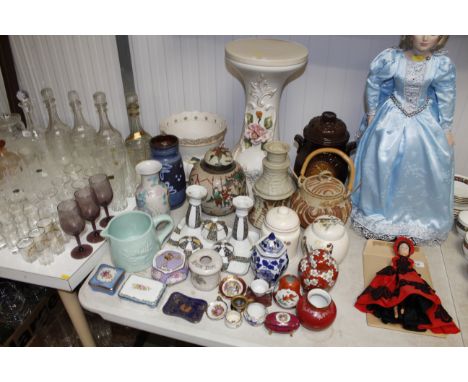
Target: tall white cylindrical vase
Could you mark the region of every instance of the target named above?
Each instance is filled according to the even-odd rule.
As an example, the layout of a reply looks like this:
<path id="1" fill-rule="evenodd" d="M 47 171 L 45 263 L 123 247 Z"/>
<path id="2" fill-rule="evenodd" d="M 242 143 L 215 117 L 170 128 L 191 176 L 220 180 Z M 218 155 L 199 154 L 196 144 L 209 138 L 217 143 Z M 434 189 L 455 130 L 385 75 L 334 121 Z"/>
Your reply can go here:
<path id="1" fill-rule="evenodd" d="M 265 155 L 263 148 L 264 144 L 272 140 L 280 140 L 280 134 L 278 126 L 278 117 L 281 95 L 286 84 L 299 77 L 303 72 L 306 66 L 308 58 L 308 50 L 303 46 L 294 42 L 270 39 L 244 39 L 228 42 L 225 47 L 225 59 L 228 70 L 241 81 L 245 89 L 246 101 L 242 134 L 239 142 L 234 150 L 234 157 L 243 167 L 250 189 L 262 172 L 262 160 Z"/>

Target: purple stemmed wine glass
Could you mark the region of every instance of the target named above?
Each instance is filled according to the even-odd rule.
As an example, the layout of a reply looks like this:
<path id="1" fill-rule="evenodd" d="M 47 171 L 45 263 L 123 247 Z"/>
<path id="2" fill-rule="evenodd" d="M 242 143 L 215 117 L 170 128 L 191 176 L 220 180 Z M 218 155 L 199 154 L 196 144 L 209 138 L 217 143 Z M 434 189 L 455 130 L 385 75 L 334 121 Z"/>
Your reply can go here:
<path id="1" fill-rule="evenodd" d="M 89 177 L 89 183 L 91 187 L 94 191 L 98 201 L 99 205 L 103 207 L 106 213 L 106 217 L 102 219 L 99 223 L 101 227 L 105 228 L 113 217 L 109 215 L 108 207 L 111 202 L 113 198 L 113 191 L 107 175 L 105 174 L 99 174 Z"/>
<path id="2" fill-rule="evenodd" d="M 81 259 L 87 257 L 92 253 L 93 249 L 89 244 L 81 244 L 79 235 L 85 229 L 85 221 L 80 214 L 80 211 L 76 200 L 71 199 L 60 202 L 57 208 L 60 226 L 64 232 L 70 235 L 75 236 L 78 246 L 71 251 L 72 258 L 77 259 Z"/>
<path id="3" fill-rule="evenodd" d="M 95 220 L 99 217 L 100 211 L 100 206 L 98 205 L 98 201 L 93 189 L 89 186 L 85 186 L 74 193 L 75 199 L 78 205 L 80 212 L 81 216 L 92 224 L 93 230 L 92 232 L 88 234 L 86 238 L 88 242 L 93 243 L 97 243 L 105 240 L 100 234 L 101 231 L 96 228 Z"/>

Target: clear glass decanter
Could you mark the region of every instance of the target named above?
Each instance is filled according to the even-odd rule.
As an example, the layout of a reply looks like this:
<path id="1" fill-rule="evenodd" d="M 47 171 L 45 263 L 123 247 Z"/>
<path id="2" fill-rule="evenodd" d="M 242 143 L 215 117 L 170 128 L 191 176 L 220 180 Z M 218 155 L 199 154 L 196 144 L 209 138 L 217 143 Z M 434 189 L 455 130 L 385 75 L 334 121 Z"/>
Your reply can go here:
<path id="1" fill-rule="evenodd" d="M 136 94 L 127 95 L 127 110 L 129 119 L 130 135 L 125 140 L 125 144 L 129 160 L 133 169 L 141 161 L 150 159 L 150 144 L 149 144 L 151 137 L 143 128 L 141 124 L 140 117 L 138 98 Z M 136 175 L 135 184 L 139 184 L 139 176 Z"/>
<path id="2" fill-rule="evenodd" d="M 20 101 L 19 106 L 23 111 L 26 123 L 25 129 L 22 132 L 23 140 L 25 144 L 31 151 L 30 155 L 25 155 L 20 149 L 20 154 L 24 156 L 26 161 L 31 163 L 37 169 L 42 169 L 48 165 L 48 157 L 49 157 L 45 134 L 45 129 L 37 124 L 33 112 L 33 105 L 28 93 L 23 90 L 19 90 L 16 95 L 18 100 Z"/>
<path id="3" fill-rule="evenodd" d="M 102 169 L 109 177 L 113 191 L 113 200 L 110 207 L 115 211 L 121 211 L 127 207 L 125 183 L 126 167 L 126 152 L 122 136 L 111 124 L 108 118 L 107 111 L 107 102 L 105 93 L 101 92 L 96 92 L 93 96 L 96 108 L 99 116 L 100 126 L 97 139 L 98 155 L 99 165 Z"/>
<path id="4" fill-rule="evenodd" d="M 74 125 L 72 131 L 71 137 L 73 145 L 76 162 L 83 166 L 86 173 L 93 174 L 98 172 L 96 163 L 97 143 L 97 133 L 94 127 L 91 126 L 84 118 L 82 111 L 81 101 L 78 94 L 75 90 L 68 91 L 68 100 L 74 116 Z"/>
<path id="5" fill-rule="evenodd" d="M 62 121 L 58 115 L 54 95 L 51 88 L 45 88 L 41 90 L 42 98 L 48 112 L 49 119 L 48 126 L 45 133 L 47 146 L 50 154 L 54 161 L 55 166 L 62 167 L 72 162 L 73 157 L 71 135 L 71 128 Z"/>

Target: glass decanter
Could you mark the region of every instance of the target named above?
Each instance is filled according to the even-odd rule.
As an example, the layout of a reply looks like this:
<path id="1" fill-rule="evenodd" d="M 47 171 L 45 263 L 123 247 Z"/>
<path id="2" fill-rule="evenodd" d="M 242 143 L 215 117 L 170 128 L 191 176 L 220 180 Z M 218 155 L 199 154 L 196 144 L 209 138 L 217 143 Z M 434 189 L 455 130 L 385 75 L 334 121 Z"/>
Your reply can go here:
<path id="1" fill-rule="evenodd" d="M 125 144 L 131 167 L 134 169 L 139 162 L 150 159 L 150 144 L 149 144 L 151 137 L 143 128 L 140 121 L 140 116 L 138 98 L 136 94 L 127 95 L 126 102 L 127 100 L 127 109 L 129 120 L 130 134 L 125 140 Z M 135 172 L 135 185 L 139 183 L 139 177 Z M 134 192 L 135 188 L 132 189 Z"/>
<path id="2" fill-rule="evenodd" d="M 23 90 L 19 90 L 16 95 L 18 100 L 20 101 L 19 106 L 23 111 L 26 123 L 25 129 L 22 132 L 23 141 L 26 147 L 27 145 L 30 153 L 26 154 L 19 150 L 20 154 L 25 157 L 26 162 L 34 167 L 33 171 L 36 169 L 42 169 L 48 165 L 48 149 L 45 134 L 45 129 L 37 124 L 34 119 L 32 102 L 28 93 Z"/>
<path id="3" fill-rule="evenodd" d="M 73 155 L 72 153 L 71 130 L 69 126 L 62 122 L 57 112 L 57 109 L 53 92 L 51 88 L 45 88 L 40 91 L 47 110 L 49 119 L 48 126 L 45 133 L 47 146 L 56 166 L 60 166 L 62 167 L 72 162 Z"/>
<path id="4" fill-rule="evenodd" d="M 6 141 L 0 138 L 0 187 L 9 195 L 14 189 L 22 188 L 23 180 L 23 171 L 24 163 L 21 157 L 14 152 L 10 151 L 6 148 Z"/>
<path id="5" fill-rule="evenodd" d="M 108 118 L 107 109 L 107 104 L 106 95 L 102 92 L 96 92 L 93 96 L 96 108 L 99 116 L 100 126 L 97 137 L 99 165 L 108 176 L 113 190 L 114 195 L 111 206 L 114 211 L 119 211 L 125 209 L 127 205 L 125 185 L 126 165 L 126 152 L 122 136 L 111 124 Z"/>
<path id="6" fill-rule="evenodd" d="M 96 162 L 96 156 L 97 148 L 96 144 L 97 140 L 97 132 L 84 118 L 82 111 L 81 101 L 78 94 L 75 90 L 68 91 L 68 100 L 74 116 L 74 124 L 71 135 L 71 138 L 74 150 L 74 154 L 76 158 L 76 162 L 91 172 L 97 173 Z"/>

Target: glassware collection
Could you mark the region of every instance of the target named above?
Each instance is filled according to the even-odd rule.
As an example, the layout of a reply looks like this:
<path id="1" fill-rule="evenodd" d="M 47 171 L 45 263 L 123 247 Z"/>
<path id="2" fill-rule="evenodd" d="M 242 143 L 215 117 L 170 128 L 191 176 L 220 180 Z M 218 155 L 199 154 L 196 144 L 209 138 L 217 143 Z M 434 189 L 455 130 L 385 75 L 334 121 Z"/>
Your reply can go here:
<path id="1" fill-rule="evenodd" d="M 297 176 L 291 170 L 288 143 L 280 141 L 277 113 L 282 88 L 289 77 L 298 73 L 307 64 L 308 50 L 296 43 L 240 40 L 226 46 L 226 57 L 233 70 L 249 83 L 243 135 L 239 146 L 232 153 L 222 142 L 225 132 L 219 128 L 222 118 L 209 113 L 182 113 L 170 117 L 159 125 L 162 135 L 152 137 L 142 128 L 137 95 L 127 96 L 130 135 L 124 140 L 109 120 L 106 94 L 97 91 L 93 96 L 100 123 L 98 132 L 84 119 L 78 92 L 71 90 L 67 96 L 75 119 L 72 130 L 59 119 L 52 90 L 46 87 L 41 92 L 50 119 L 46 131 L 35 124 L 29 95 L 23 91 L 17 93 L 27 122 L 25 127 L 17 115 L 2 115 L 0 148 L 1 232 L 0 244 L 30 263 L 38 259 L 40 264 L 50 264 L 55 259 L 49 254 L 61 254 L 68 236 L 74 236 L 77 243 L 69 255 L 75 260 L 90 256 L 94 248 L 79 237 L 86 231 L 85 240 L 92 244 L 108 240 L 113 265 L 101 263 L 90 282 L 92 289 L 156 308 L 169 288 L 172 293 L 162 309 L 163 313 L 197 323 L 205 313 L 210 320 L 223 320 L 228 328 L 235 329 L 245 322 L 254 327 L 264 325 L 268 332 L 292 334 L 301 327 L 314 331 L 328 328 L 337 317 L 337 308 L 330 292 L 339 277 L 339 266 L 349 250 L 346 222 L 351 215 L 354 178 L 362 174 L 348 155 L 355 143 L 348 144 L 349 136 L 344 123 L 332 111 L 312 120 L 304 130 L 304 137 L 296 136 L 300 151 L 294 166 Z M 187 296 L 176 290 L 179 283 L 191 284 L 195 293 L 217 291 L 218 295 L 212 302 Z M 261 60 L 248 55 L 254 47 L 266 47 L 265 57 Z M 183 218 L 177 223 L 173 219 L 175 209 L 184 209 Z M 127 211 L 129 194 L 135 199 L 136 210 Z M 131 274 L 149 269 L 152 279 Z M 410 312 L 410 302 L 399 301 Z M 186 156 L 187 147 L 198 155 Z M 267 57 L 278 48 L 273 58 Z M 101 218 L 101 206 L 106 214 Z M 86 222 L 93 226 L 86 230 Z"/>

